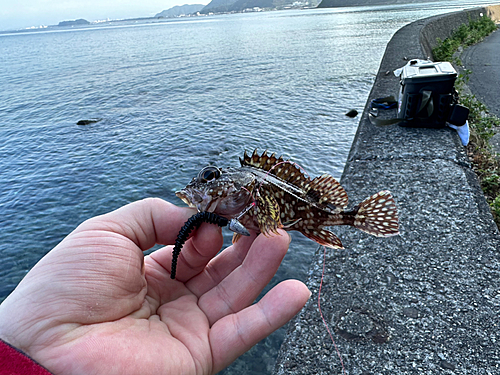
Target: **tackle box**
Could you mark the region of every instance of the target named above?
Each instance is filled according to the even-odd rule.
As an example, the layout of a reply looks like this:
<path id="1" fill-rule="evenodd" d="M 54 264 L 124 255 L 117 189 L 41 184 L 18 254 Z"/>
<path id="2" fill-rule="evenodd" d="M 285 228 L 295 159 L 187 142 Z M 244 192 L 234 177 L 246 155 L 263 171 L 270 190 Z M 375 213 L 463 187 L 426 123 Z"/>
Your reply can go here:
<path id="1" fill-rule="evenodd" d="M 468 116 L 468 108 L 456 105 L 457 97 L 454 85 L 458 73 L 449 62 L 436 62 L 414 59 L 394 73 L 400 77 L 400 87 L 398 99 L 398 108 L 397 117 L 402 120 L 400 126 L 442 128 L 451 118 L 455 125 L 460 126 L 464 124 Z"/>

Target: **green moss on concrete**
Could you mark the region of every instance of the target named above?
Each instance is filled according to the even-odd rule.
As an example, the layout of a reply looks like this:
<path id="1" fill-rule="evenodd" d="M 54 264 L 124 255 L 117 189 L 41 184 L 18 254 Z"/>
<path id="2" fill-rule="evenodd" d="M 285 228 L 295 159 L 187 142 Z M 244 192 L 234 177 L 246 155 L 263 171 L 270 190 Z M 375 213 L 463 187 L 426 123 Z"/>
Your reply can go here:
<path id="1" fill-rule="evenodd" d="M 469 121 L 471 137 L 467 150 L 474 169 L 479 178 L 483 192 L 492 211 L 496 223 L 500 228 L 500 161 L 497 154 L 493 151 L 489 142 L 491 138 L 500 128 L 500 119 L 488 113 L 487 107 L 473 95 L 464 92 L 470 71 L 466 70 L 457 81 L 456 87 L 460 95 L 460 103 L 470 109 Z M 484 16 L 476 20 L 462 25 L 453 33 L 451 37 L 444 40 L 438 40 L 439 44 L 433 49 L 433 55 L 437 61 L 449 61 L 461 66 L 461 61 L 454 55 L 460 48 L 464 48 L 477 43 L 496 30 L 497 26 L 490 18 Z"/>

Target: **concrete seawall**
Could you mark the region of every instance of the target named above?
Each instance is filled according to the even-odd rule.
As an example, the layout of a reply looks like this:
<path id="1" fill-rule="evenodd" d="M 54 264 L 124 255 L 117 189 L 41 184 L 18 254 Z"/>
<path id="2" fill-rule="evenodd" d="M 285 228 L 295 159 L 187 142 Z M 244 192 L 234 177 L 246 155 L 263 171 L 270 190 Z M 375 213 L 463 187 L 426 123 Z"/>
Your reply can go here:
<path id="1" fill-rule="evenodd" d="M 389 42 L 356 135 L 341 181 L 353 204 L 380 190 L 389 189 L 395 197 L 400 211 L 400 236 L 384 239 L 372 237 L 351 228 L 334 228 L 345 245 L 345 250 L 327 250 L 324 277 L 321 293 L 321 308 L 339 349 L 347 374 L 500 374 L 500 236 L 478 182 L 456 132 L 449 129 L 415 129 L 396 126 L 376 127 L 368 121 L 368 104 L 372 99 L 398 93 L 399 81 L 391 72 L 407 63 L 407 59 L 429 57 L 437 38 L 445 39 L 462 23 L 478 17 L 482 13 L 498 19 L 500 5 L 419 20 L 399 30 Z M 276 363 L 276 374 L 342 374 L 341 363 L 318 311 L 318 294 L 323 264 L 323 251 L 318 249 L 313 260 L 308 285 L 313 294 L 308 303 L 291 324 Z"/>

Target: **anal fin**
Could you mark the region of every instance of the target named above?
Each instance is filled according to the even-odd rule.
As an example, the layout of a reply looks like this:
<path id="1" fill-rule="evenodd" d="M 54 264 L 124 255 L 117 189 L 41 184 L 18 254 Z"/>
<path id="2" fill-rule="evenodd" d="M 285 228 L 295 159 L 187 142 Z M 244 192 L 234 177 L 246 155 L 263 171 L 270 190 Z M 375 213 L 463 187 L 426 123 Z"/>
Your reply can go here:
<path id="1" fill-rule="evenodd" d="M 312 231 L 301 231 L 305 236 L 323 246 L 336 249 L 344 249 L 341 240 L 333 233 L 329 231 L 324 229 Z"/>

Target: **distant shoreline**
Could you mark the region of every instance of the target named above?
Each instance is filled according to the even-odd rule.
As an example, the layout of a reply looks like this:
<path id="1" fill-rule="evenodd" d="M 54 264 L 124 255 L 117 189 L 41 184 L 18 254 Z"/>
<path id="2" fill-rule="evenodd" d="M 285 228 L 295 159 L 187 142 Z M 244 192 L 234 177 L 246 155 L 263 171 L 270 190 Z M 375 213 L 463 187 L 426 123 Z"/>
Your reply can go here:
<path id="1" fill-rule="evenodd" d="M 137 22 L 147 22 L 149 23 L 169 21 L 174 19 L 196 17 L 206 17 L 214 15 L 233 14 L 262 11 L 295 10 L 301 9 L 305 10 L 310 9 L 322 9 L 346 7 L 347 8 L 361 6 L 385 6 L 424 3 L 431 3 L 440 1 L 442 0 L 370 0 L 366 1 L 358 0 L 322 0 L 320 4 L 316 6 L 288 6 L 281 8 L 258 8 L 258 10 L 246 9 L 241 11 L 219 12 L 204 14 L 199 12 L 182 16 L 166 17 L 142 17 L 123 19 L 113 19 L 89 21 L 81 19 L 77 19 L 68 21 L 62 21 L 57 25 L 52 25 L 34 26 L 27 28 L 8 30 L 0 30 L 0 35 L 31 33 L 41 32 L 50 30 L 54 31 L 59 30 L 83 29 L 90 28 L 97 26 L 104 26 L 108 24 L 113 24 Z M 89 22 L 87 24 L 81 22 L 81 21 Z"/>
<path id="2" fill-rule="evenodd" d="M 77 23 L 71 24 L 65 24 L 61 25 L 62 22 L 66 23 L 69 22 L 75 22 L 78 20 L 72 21 L 62 21 L 57 25 L 51 25 L 11 30 L 0 30 L 0 35 L 11 34 L 34 33 L 38 32 L 64 30 L 77 30 L 95 27 L 96 26 L 104 26 L 108 24 L 113 24 L 137 22 L 159 23 L 179 19 L 198 17 L 208 17 L 214 15 L 246 13 L 250 11 L 240 11 L 225 12 L 206 14 L 191 14 L 183 16 L 171 17 L 143 17 L 123 19 L 88 21 L 88 24 Z M 316 7 L 291 7 L 293 8 L 279 9 L 263 9 L 260 11 L 292 10 L 305 9 L 316 9 Z"/>
<path id="3" fill-rule="evenodd" d="M 133 22 L 140 22 L 144 21 L 152 23 L 156 21 L 162 21 L 176 19 L 174 18 L 142 17 L 137 18 L 125 19 L 98 21 L 89 22 L 89 24 L 85 24 L 63 25 L 51 25 L 11 30 L 0 30 L 0 35 L 11 34 L 15 34 L 32 33 L 48 31 L 77 30 L 91 28 L 98 26 L 104 26 L 108 24 L 128 23 Z M 180 18 L 182 17 L 175 17 Z"/>
<path id="4" fill-rule="evenodd" d="M 366 6 L 372 6 L 395 5 L 409 4 L 422 3 L 429 3 L 436 2 L 442 0 L 369 0 L 365 1 L 359 0 L 322 0 L 318 7 L 319 8 L 334 8 L 343 7 Z"/>

